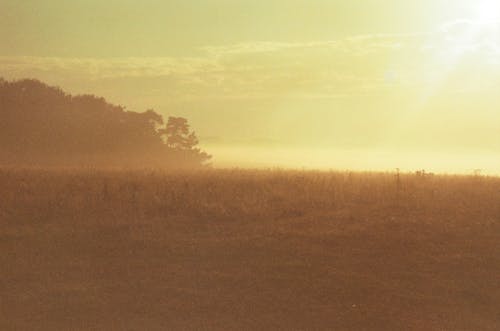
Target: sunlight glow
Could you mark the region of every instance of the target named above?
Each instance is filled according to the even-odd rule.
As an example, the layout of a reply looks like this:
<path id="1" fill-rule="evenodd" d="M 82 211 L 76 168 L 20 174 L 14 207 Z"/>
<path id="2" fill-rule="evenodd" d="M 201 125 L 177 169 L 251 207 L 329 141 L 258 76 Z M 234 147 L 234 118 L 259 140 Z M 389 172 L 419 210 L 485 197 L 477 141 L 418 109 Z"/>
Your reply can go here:
<path id="1" fill-rule="evenodd" d="M 500 20 L 500 2 L 497 0 L 484 0 L 479 3 L 477 9 L 477 18 L 480 23 L 486 24 L 494 22 Z"/>
<path id="2" fill-rule="evenodd" d="M 498 40 L 500 24 L 500 0 L 478 0 L 480 1 L 470 3 L 468 8 L 472 15 L 469 17 L 462 17 L 447 22 L 442 25 L 439 37 L 429 43 L 434 51 L 434 70 L 429 70 L 432 74 L 421 99 L 424 104 L 443 87 L 445 83 L 469 55 L 473 54 L 484 63 L 494 64 L 496 62 L 492 60 L 492 54 L 496 57 L 498 50 Z M 417 105 L 421 107 L 422 103 Z"/>

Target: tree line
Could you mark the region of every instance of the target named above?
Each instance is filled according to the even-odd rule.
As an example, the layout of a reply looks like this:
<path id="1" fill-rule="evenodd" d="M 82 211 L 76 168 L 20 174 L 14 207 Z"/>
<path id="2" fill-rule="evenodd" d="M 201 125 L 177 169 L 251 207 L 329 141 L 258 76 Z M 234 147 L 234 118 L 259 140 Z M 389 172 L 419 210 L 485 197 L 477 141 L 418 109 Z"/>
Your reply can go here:
<path id="1" fill-rule="evenodd" d="M 70 95 L 57 87 L 53 87 L 34 79 L 11 81 L 0 79 L 0 164 L 58 165 L 123 166 L 152 166 L 182 168 L 207 166 L 211 156 L 197 147 L 199 142 L 195 133 L 190 127 L 187 120 L 181 117 L 169 117 L 166 123 L 161 115 L 150 109 L 144 112 L 127 111 L 124 107 L 108 103 L 104 98 L 91 95 Z"/>

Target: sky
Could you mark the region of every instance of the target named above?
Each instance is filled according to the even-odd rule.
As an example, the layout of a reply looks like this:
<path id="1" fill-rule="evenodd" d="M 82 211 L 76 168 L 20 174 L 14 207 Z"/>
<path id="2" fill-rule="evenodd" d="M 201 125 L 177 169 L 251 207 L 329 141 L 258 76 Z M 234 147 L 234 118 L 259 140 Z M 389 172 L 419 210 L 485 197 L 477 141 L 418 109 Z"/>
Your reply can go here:
<path id="1" fill-rule="evenodd" d="M 428 0 L 414 1 L 390 0 L 110 0 L 0 0 L 0 76 L 7 79 L 36 78 L 75 94 L 92 93 L 134 111 L 153 109 L 166 117 L 170 115 L 187 117 L 200 138 L 203 148 L 213 154 L 215 166 L 316 168 L 327 169 L 386 170 L 399 168 L 410 171 L 421 169 L 439 172 L 469 172 L 483 168 L 485 173 L 500 174 L 500 19 L 500 0 Z"/>

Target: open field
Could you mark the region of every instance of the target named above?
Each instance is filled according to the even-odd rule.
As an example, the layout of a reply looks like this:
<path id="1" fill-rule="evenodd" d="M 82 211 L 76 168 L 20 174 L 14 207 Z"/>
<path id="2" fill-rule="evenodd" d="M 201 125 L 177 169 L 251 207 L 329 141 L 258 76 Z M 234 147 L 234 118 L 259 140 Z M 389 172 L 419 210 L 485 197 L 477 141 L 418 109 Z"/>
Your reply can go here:
<path id="1" fill-rule="evenodd" d="M 0 175 L 0 330 L 432 330 L 500 330 L 500 178 L 453 176 L 417 176 L 413 174 L 330 173 L 286 171 L 212 170 L 195 173 L 164 173 L 159 171 L 33 170 L 2 169 Z"/>

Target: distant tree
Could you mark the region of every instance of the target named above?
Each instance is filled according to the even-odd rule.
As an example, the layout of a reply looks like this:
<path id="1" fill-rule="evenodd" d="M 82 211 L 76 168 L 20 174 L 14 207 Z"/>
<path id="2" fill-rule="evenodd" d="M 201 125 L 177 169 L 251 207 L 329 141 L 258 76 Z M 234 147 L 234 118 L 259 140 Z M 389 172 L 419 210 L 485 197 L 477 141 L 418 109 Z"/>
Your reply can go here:
<path id="1" fill-rule="evenodd" d="M 190 128 L 186 118 L 178 117 L 169 117 L 165 128 L 160 131 L 162 133 L 166 136 L 166 143 L 168 147 L 177 150 L 190 150 L 193 146 L 189 143 Z"/>
<path id="2" fill-rule="evenodd" d="M 166 136 L 166 144 L 168 148 L 175 152 L 179 156 L 181 156 L 183 161 L 191 165 L 205 165 L 207 161 L 211 159 L 211 156 L 197 148 L 199 141 L 194 131 L 191 131 L 187 119 L 180 117 L 169 117 L 168 121 L 165 128 L 160 130 L 160 134 Z"/>
<path id="3" fill-rule="evenodd" d="M 127 111 L 124 107 L 108 103 L 104 98 L 91 95 L 80 95 L 74 96 L 67 94 L 60 88 L 49 86 L 37 80 L 30 79 L 15 81 L 7 81 L 0 78 L 0 164 L 75 165 L 83 164 L 90 165 L 179 167 L 199 167 L 209 160 L 210 156 L 197 148 L 198 142 L 195 133 L 191 132 L 186 119 L 171 117 L 165 127 L 162 116 L 151 109 L 144 112 Z"/>

